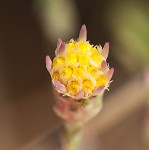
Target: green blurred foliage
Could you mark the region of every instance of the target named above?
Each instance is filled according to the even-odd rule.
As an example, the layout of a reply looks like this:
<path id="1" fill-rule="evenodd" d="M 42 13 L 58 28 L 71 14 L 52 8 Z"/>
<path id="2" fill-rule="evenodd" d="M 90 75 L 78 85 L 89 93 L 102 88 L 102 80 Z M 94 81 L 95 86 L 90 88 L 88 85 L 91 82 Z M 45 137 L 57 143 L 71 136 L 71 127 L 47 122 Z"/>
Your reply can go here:
<path id="1" fill-rule="evenodd" d="M 40 20 L 42 27 L 43 30 L 46 36 L 52 43 L 56 43 L 58 37 L 62 37 L 64 39 L 62 40 L 67 40 L 73 37 L 76 32 L 77 32 L 79 19 L 77 11 L 75 4 L 73 0 L 36 0 L 35 3 L 35 9 L 40 19 Z"/>
<path id="2" fill-rule="evenodd" d="M 147 1 L 135 0 L 130 1 L 126 0 L 127 1 L 123 1 L 115 0 L 117 1 L 112 1 L 109 3 L 106 15 L 106 21 L 108 29 L 110 32 L 112 36 L 112 41 L 113 47 L 112 52 L 115 58 L 125 67 L 132 72 L 137 70 L 141 68 L 145 65 L 149 63 L 149 5 L 147 5 L 147 3 L 149 4 Z"/>

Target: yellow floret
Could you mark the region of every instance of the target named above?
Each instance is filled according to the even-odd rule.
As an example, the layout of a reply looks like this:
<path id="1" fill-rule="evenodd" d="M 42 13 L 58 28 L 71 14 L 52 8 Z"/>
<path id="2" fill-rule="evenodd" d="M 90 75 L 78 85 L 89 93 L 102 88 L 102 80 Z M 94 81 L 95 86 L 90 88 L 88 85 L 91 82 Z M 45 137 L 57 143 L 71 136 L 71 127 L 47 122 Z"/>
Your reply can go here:
<path id="1" fill-rule="evenodd" d="M 88 42 L 76 42 L 76 46 L 78 50 L 79 49 L 80 52 L 85 53 L 86 53 L 87 50 L 90 50 L 91 46 Z"/>
<path id="2" fill-rule="evenodd" d="M 75 49 L 75 41 L 74 40 L 70 40 L 70 41 L 66 46 L 66 51 L 68 52 Z"/>
<path id="3" fill-rule="evenodd" d="M 78 93 L 79 89 L 79 85 L 78 82 L 74 81 L 72 81 L 67 87 L 68 93 L 72 95 L 73 96 L 74 96 Z"/>
<path id="4" fill-rule="evenodd" d="M 83 79 L 84 78 L 85 70 L 86 69 L 80 67 L 75 69 L 74 70 L 73 74 L 77 77 L 81 77 Z"/>
<path id="5" fill-rule="evenodd" d="M 90 80 L 86 80 L 84 81 L 83 82 L 83 88 L 82 88 L 85 94 L 93 91 L 94 87 L 92 82 Z"/>
<path id="6" fill-rule="evenodd" d="M 67 78 L 68 80 L 72 75 L 72 69 L 69 67 L 64 67 L 62 72 L 63 76 Z"/>
<path id="7" fill-rule="evenodd" d="M 101 65 L 102 59 L 99 55 L 100 54 L 93 54 L 91 57 L 93 61 L 94 61 L 99 65 Z"/>
<path id="8" fill-rule="evenodd" d="M 84 54 L 82 56 L 81 54 L 78 58 L 78 61 L 80 66 L 88 66 L 89 64 L 89 59 L 88 55 Z"/>
<path id="9" fill-rule="evenodd" d="M 92 47 L 90 50 L 93 56 L 94 55 L 99 55 L 101 50 L 100 50 L 99 46 L 94 46 L 96 47 Z"/>
<path id="10" fill-rule="evenodd" d="M 97 68 L 93 66 L 89 66 L 88 69 L 88 73 L 89 73 L 96 79 L 100 76 L 99 72 L 99 68 L 98 70 Z"/>
<path id="11" fill-rule="evenodd" d="M 77 61 L 77 56 L 75 52 L 73 52 L 71 53 L 66 56 L 65 57 L 65 62 L 69 63 L 71 67 L 71 64 L 73 67 L 74 63 L 78 62 Z"/>
<path id="12" fill-rule="evenodd" d="M 100 76 L 97 80 L 96 85 L 97 87 L 103 85 L 105 85 L 107 82 L 107 80 L 105 76 Z"/>
<path id="13" fill-rule="evenodd" d="M 52 63 L 53 67 L 58 65 L 62 65 L 64 62 L 65 61 L 63 57 L 57 57 L 59 58 L 55 58 L 53 61 L 53 65 Z"/>
<path id="14" fill-rule="evenodd" d="M 53 79 L 58 79 L 59 77 L 59 73 L 57 71 L 53 73 L 52 76 Z"/>

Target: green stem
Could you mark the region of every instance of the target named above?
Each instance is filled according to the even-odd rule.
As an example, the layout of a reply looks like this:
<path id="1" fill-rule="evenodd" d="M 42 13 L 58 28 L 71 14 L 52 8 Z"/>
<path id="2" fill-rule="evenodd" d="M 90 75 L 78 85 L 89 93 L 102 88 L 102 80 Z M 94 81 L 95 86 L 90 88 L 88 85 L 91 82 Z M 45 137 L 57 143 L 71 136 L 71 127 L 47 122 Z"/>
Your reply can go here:
<path id="1" fill-rule="evenodd" d="M 62 150 L 79 150 L 79 147 L 82 135 L 82 130 L 84 125 L 98 114 L 102 107 L 102 95 L 99 96 L 91 99 L 93 100 L 89 103 L 86 103 L 90 100 L 82 100 L 81 102 L 83 106 L 86 111 L 86 115 L 84 115 L 84 117 L 82 119 L 71 122 L 67 122 L 66 120 L 65 125 L 65 134 L 62 140 L 63 140 L 62 143 Z"/>
<path id="2" fill-rule="evenodd" d="M 63 136 L 62 150 L 79 150 L 79 147 L 82 135 L 82 126 L 77 125 L 79 124 L 73 123 L 66 123 L 65 126 L 66 131 L 64 137 Z"/>

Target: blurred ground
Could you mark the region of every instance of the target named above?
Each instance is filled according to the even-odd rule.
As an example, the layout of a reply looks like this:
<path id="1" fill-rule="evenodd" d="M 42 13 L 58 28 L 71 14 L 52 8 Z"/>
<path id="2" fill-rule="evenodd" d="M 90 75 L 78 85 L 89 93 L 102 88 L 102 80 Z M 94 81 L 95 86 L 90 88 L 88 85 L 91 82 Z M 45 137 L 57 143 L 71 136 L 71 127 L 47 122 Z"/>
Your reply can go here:
<path id="1" fill-rule="evenodd" d="M 144 144 L 142 139 L 143 135 L 142 130 L 143 126 L 142 125 L 142 121 L 144 113 L 144 109 L 142 109 L 137 112 L 138 113 L 133 114 L 130 116 L 125 120 L 119 124 L 117 125 L 112 129 L 103 135 L 101 137 L 101 149 L 104 150 L 145 150 Z"/>

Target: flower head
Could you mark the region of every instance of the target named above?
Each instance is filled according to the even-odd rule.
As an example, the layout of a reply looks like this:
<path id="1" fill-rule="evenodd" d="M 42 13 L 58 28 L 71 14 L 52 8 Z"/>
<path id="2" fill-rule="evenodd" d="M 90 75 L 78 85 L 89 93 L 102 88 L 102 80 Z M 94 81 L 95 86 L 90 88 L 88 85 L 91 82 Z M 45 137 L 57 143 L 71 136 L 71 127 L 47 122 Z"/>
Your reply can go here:
<path id="1" fill-rule="evenodd" d="M 86 27 L 87 26 L 83 25 L 80 31 L 79 37 L 78 40 L 71 39 L 70 41 L 66 43 L 64 42 L 59 38 L 57 43 L 57 47 L 55 53 L 56 56 L 52 62 L 49 56 L 46 56 L 46 66 L 48 70 L 51 75 L 52 81 L 54 86 L 57 91 L 65 96 L 67 96 L 71 97 L 75 99 L 85 99 L 98 95 L 102 92 L 109 87 L 110 80 L 113 74 L 114 70 L 113 68 L 110 69 L 106 61 L 109 51 L 109 43 L 105 43 L 104 47 L 98 46 L 99 45 L 93 46 L 95 45 L 90 44 L 90 42 L 86 40 L 87 38 L 87 32 Z"/>

